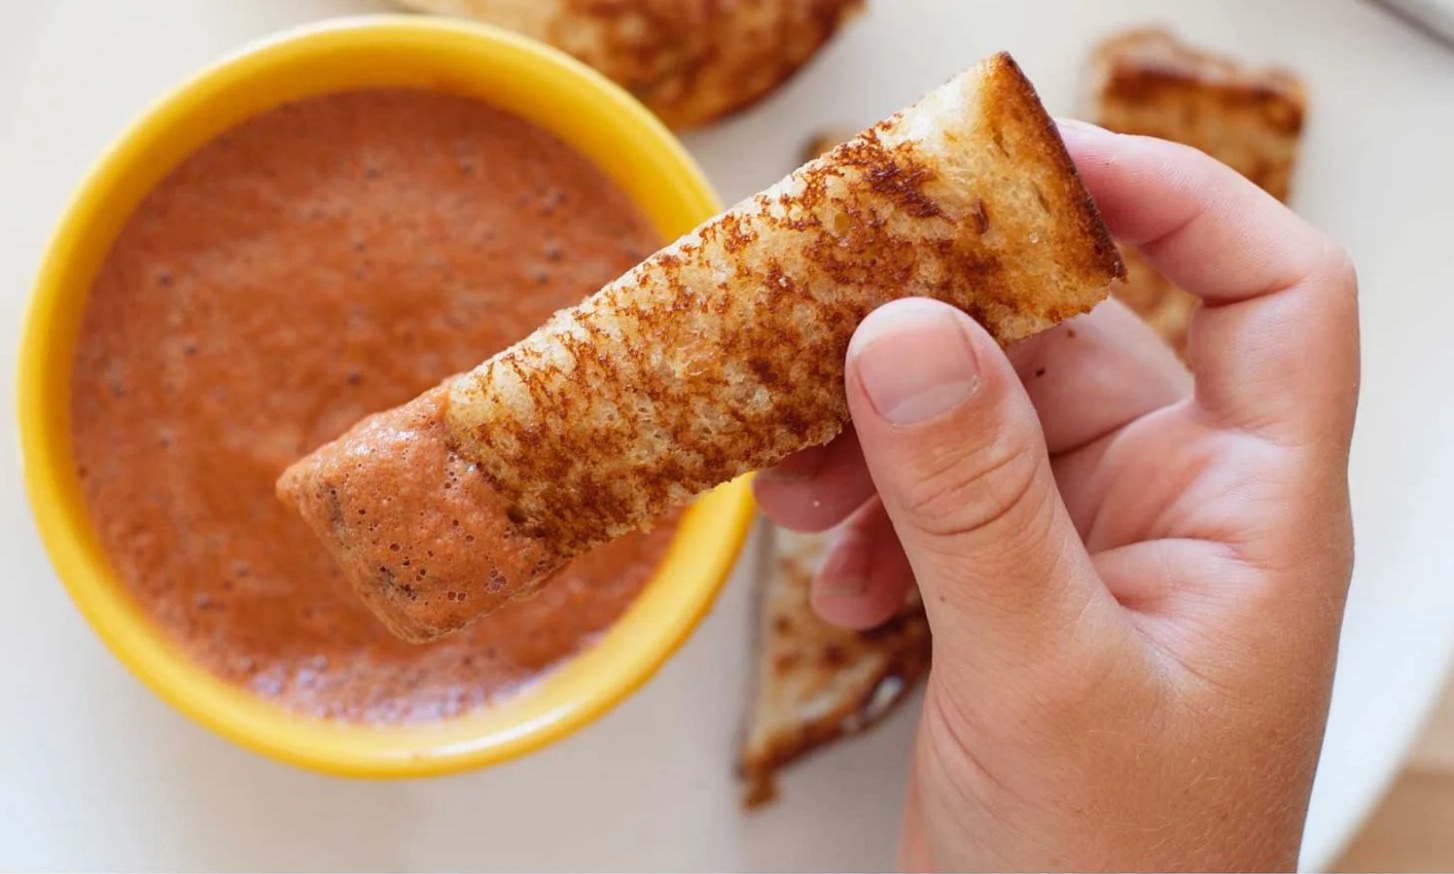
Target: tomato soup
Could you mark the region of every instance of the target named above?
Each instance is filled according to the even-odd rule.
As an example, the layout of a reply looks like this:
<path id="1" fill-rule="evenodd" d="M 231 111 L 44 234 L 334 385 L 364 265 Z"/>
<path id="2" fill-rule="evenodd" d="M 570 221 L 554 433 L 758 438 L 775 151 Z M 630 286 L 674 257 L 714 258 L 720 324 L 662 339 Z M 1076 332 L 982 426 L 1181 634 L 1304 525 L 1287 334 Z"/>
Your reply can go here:
<path id="1" fill-rule="evenodd" d="M 357 601 L 303 520 L 276 499 L 273 484 L 285 467 L 371 413 L 403 403 L 526 335 L 557 309 L 572 305 L 650 254 L 662 240 L 628 198 L 583 157 L 538 127 L 475 100 L 423 91 L 383 90 L 340 93 L 289 104 L 251 119 L 197 151 L 148 195 L 115 241 L 90 294 L 75 357 L 71 403 L 74 457 L 94 528 L 120 580 L 150 617 L 207 670 L 300 713 L 352 721 L 399 723 L 451 717 L 510 693 L 577 652 L 621 615 L 651 576 L 673 535 L 671 524 L 624 538 L 578 560 L 537 595 L 507 605 L 459 634 L 421 647 L 398 641 Z"/>

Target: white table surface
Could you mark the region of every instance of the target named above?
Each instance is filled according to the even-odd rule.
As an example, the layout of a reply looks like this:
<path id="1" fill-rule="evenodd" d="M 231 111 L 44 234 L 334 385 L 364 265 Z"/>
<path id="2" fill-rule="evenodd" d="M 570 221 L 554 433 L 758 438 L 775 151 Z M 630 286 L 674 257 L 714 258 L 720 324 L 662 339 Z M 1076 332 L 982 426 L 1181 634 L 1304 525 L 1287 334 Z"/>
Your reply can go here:
<path id="1" fill-rule="evenodd" d="M 749 604 L 743 568 L 695 638 L 645 690 L 589 730 L 523 762 L 456 778 L 410 783 L 345 782 L 301 773 L 242 751 L 194 726 L 149 694 L 109 657 L 63 596 L 34 533 L 14 457 L 14 378 L 0 380 L 0 517 L 0 867 L 135 869 L 878 868 L 890 864 L 911 714 L 903 711 L 880 731 L 817 758 L 786 780 L 784 801 L 758 816 L 740 815 L 730 767 L 748 661 Z M 874 121 L 994 49 L 1013 50 L 1054 111 L 1072 110 L 1078 67 L 1089 41 L 1113 27 L 1158 17 L 1210 44 L 1290 64 L 1308 76 L 1315 103 L 1296 200 L 1299 210 L 1349 243 L 1363 276 L 1366 379 L 1353 471 L 1360 552 L 1332 720 L 1307 834 L 1305 866 L 1325 866 L 1392 776 L 1435 694 L 1454 649 L 1454 453 L 1446 449 L 1454 420 L 1454 161 L 1454 57 L 1359 0 L 879 0 L 874 10 L 773 102 L 688 142 L 726 197 L 744 196 L 788 170 L 806 134 L 820 126 Z M 153 97 L 217 55 L 279 28 L 332 15 L 385 9 L 367 0 L 55 0 L 4 5 L 0 63 L 0 342 L 12 363 L 23 307 L 39 253 L 68 193 L 107 142 Z"/>

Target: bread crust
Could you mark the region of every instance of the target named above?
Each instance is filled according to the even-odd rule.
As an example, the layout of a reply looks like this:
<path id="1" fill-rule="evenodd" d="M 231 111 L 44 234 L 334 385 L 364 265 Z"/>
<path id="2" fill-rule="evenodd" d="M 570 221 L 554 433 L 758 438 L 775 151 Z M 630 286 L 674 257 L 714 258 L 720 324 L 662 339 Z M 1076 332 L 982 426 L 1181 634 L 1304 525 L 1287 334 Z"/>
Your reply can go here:
<path id="1" fill-rule="evenodd" d="M 861 10 L 863 0 L 401 0 L 407 6 L 424 11 L 467 17 L 519 31 L 568 52 L 626 88 L 671 126 L 682 130 L 706 124 L 750 106 L 785 83 Z"/>

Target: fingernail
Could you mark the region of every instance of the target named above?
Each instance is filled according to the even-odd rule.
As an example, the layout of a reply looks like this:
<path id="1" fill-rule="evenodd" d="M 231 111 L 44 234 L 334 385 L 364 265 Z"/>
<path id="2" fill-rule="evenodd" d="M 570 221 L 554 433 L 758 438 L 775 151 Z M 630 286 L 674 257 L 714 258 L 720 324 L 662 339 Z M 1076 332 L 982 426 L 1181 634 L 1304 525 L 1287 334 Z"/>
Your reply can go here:
<path id="1" fill-rule="evenodd" d="M 830 534 L 824 559 L 815 576 L 814 586 L 816 596 L 831 598 L 850 598 L 860 596 L 867 590 L 869 556 L 868 549 L 863 537 L 851 529 Z"/>
<path id="2" fill-rule="evenodd" d="M 789 483 L 807 481 L 817 476 L 826 459 L 827 451 L 825 446 L 815 446 L 797 453 L 777 465 L 758 472 L 757 478 L 767 481 Z"/>
<path id="3" fill-rule="evenodd" d="M 850 344 L 848 358 L 877 414 L 892 424 L 907 425 L 928 421 L 961 405 L 975 390 L 979 382 L 977 362 L 959 315 L 947 305 L 921 298 L 895 301 L 872 313 L 857 330 Z"/>

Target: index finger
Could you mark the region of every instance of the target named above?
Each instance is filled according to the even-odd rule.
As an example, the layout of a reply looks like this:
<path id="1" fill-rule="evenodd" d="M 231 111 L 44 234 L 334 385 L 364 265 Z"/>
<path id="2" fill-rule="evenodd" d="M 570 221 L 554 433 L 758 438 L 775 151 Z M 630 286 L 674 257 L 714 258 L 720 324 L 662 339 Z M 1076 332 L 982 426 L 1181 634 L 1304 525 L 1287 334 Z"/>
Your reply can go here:
<path id="1" fill-rule="evenodd" d="M 1152 138 L 1120 135 L 1079 123 L 1061 123 L 1064 140 L 1114 236 L 1139 248 L 1158 271 L 1205 302 L 1190 329 L 1189 358 L 1196 380 L 1196 401 L 1222 424 L 1254 432 L 1278 442 L 1305 443 L 1331 437 L 1345 447 L 1352 429 L 1359 370 L 1356 279 L 1346 254 L 1326 236 L 1242 176 L 1195 149 Z"/>

